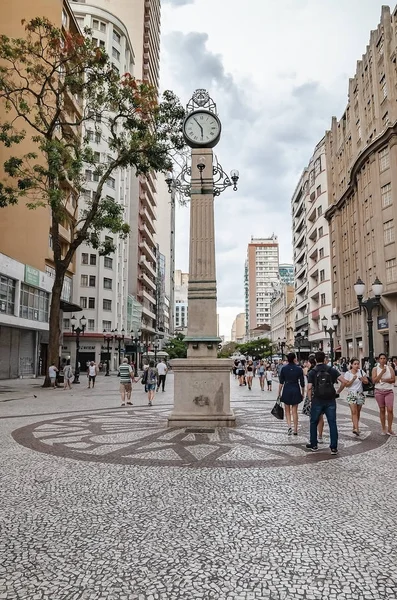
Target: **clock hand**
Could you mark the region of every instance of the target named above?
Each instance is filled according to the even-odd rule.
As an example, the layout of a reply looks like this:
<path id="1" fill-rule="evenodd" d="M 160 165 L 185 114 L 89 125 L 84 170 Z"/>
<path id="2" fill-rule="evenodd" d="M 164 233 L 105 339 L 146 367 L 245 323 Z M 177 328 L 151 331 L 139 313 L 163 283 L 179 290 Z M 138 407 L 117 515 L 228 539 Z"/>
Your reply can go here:
<path id="1" fill-rule="evenodd" d="M 201 139 L 203 139 L 203 128 L 197 120 L 195 117 L 194 119 L 199 126 L 201 130 Z"/>

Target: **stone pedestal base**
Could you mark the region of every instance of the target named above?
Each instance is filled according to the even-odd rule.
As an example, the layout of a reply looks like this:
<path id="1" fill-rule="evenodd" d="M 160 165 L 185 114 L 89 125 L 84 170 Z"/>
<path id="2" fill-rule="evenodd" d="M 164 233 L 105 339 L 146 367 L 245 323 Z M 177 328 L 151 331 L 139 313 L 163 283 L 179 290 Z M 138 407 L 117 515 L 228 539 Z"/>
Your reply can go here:
<path id="1" fill-rule="evenodd" d="M 230 408 L 230 373 L 232 365 L 232 361 L 228 359 L 206 358 L 189 358 L 185 359 L 176 359 L 170 362 L 174 373 L 174 408 L 168 419 L 168 427 L 234 427 L 236 420 L 233 412 Z"/>

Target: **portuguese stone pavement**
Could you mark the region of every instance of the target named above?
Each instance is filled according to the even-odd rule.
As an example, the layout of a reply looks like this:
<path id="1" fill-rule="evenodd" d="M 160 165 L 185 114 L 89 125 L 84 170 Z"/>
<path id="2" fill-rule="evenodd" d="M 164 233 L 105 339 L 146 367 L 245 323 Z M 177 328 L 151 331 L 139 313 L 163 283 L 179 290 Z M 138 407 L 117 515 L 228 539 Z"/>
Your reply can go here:
<path id="1" fill-rule="evenodd" d="M 132 406 L 120 407 L 117 377 L 99 377 L 96 390 L 87 390 L 83 382 L 71 391 L 41 389 L 39 381 L 0 382 L 0 599 L 53 600 L 172 600 L 176 599 L 255 600 L 395 600 L 397 596 L 397 439 L 381 436 L 376 402 L 369 398 L 363 412 L 360 439 L 352 435 L 348 409 L 343 398 L 339 402 L 340 453 L 332 457 L 326 442 L 316 454 L 306 450 L 308 419 L 301 414 L 299 436 L 287 437 L 286 423 L 275 420 L 270 413 L 277 392 L 260 392 L 257 380 L 251 392 L 232 379 L 232 398 L 239 425 L 234 429 L 168 429 L 166 419 L 172 405 L 172 376 L 168 377 L 166 393 L 157 393 L 153 407 L 148 407 L 141 384 L 134 387 Z"/>

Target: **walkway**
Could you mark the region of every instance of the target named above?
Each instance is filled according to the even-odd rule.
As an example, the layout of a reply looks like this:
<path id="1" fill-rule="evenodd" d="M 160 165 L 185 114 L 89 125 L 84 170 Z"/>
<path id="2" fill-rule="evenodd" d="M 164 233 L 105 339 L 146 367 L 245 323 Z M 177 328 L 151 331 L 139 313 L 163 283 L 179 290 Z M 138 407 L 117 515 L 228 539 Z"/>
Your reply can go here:
<path id="1" fill-rule="evenodd" d="M 154 407 L 149 408 L 141 384 L 135 386 L 132 407 L 120 408 L 117 377 L 99 377 L 96 391 L 85 389 L 84 382 L 69 392 L 41 389 L 39 381 L 0 382 L 0 447 L 2 468 L 0 498 L 3 516 L 0 544 L 0 599 L 92 600 L 255 599 L 288 600 L 394 600 L 397 596 L 395 516 L 397 505 L 396 476 L 397 440 L 381 436 L 375 402 L 369 399 L 364 411 L 361 439 L 352 436 L 347 406 L 341 400 L 338 413 L 341 438 L 340 455 L 332 457 L 326 444 L 316 455 L 306 451 L 308 420 L 302 416 L 299 437 L 287 438 L 286 425 L 269 415 L 277 393 L 260 392 L 256 379 L 252 392 L 232 381 L 232 399 L 238 419 L 237 429 L 206 431 L 166 429 L 166 416 L 172 405 L 172 375 L 165 393 L 157 394 Z"/>

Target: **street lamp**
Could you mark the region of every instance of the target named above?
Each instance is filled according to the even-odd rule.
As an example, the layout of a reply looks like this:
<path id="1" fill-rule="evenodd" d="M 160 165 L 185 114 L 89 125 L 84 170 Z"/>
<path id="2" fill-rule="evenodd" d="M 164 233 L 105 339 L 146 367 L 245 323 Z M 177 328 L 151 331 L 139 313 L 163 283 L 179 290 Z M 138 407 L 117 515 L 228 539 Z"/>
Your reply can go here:
<path id="1" fill-rule="evenodd" d="M 322 318 L 322 322 L 323 328 L 325 333 L 329 335 L 330 339 L 330 356 L 331 366 L 333 366 L 334 356 L 334 339 L 333 337 L 336 332 L 339 321 L 339 318 L 337 314 L 333 314 L 331 317 L 331 322 L 332 326 L 328 327 L 328 320 L 325 316 Z"/>
<path id="2" fill-rule="evenodd" d="M 301 358 L 301 347 L 305 338 L 305 334 L 302 332 L 298 332 L 295 337 L 295 342 L 298 348 L 298 362 L 300 362 Z"/>
<path id="3" fill-rule="evenodd" d="M 112 341 L 113 343 L 113 333 L 111 332 L 106 332 L 106 330 L 104 330 L 104 343 L 106 344 L 107 348 L 107 352 L 106 371 L 105 376 L 109 376 L 110 375 L 109 371 L 110 355 L 110 345 Z"/>
<path id="4" fill-rule="evenodd" d="M 156 337 L 153 345 L 155 354 L 155 362 L 157 362 L 157 352 L 159 348 L 159 342 L 157 338 Z"/>
<path id="5" fill-rule="evenodd" d="M 79 378 L 80 372 L 80 359 L 79 355 L 80 349 L 80 335 L 84 333 L 87 324 L 87 320 L 83 315 L 79 320 L 73 315 L 71 319 L 71 323 L 72 331 L 76 336 L 76 352 L 75 367 L 74 384 L 80 384 Z"/>
<path id="6" fill-rule="evenodd" d="M 117 328 L 114 332 L 114 338 L 118 343 L 118 358 L 119 366 L 121 363 L 121 342 L 124 342 L 124 337 L 125 332 L 124 327 L 121 331 L 121 333 L 118 333 Z"/>
<path id="7" fill-rule="evenodd" d="M 133 330 L 131 331 L 132 337 L 132 342 L 135 348 L 134 357 L 134 364 L 136 372 L 137 372 L 138 368 L 138 349 L 141 338 L 141 331 L 139 328 L 137 331 Z"/>
<path id="8" fill-rule="evenodd" d="M 278 338 L 278 343 L 280 351 L 281 349 L 282 361 L 284 358 L 284 351 L 286 344 L 286 338 Z"/>
<path id="9" fill-rule="evenodd" d="M 374 351 L 373 328 L 373 318 L 372 313 L 374 308 L 381 305 L 380 301 L 383 289 L 383 285 L 377 277 L 372 285 L 372 290 L 374 295 L 375 296 L 364 301 L 363 298 L 365 290 L 365 284 L 359 277 L 354 287 L 354 289 L 359 303 L 360 315 L 363 307 L 366 310 L 367 316 L 368 340 L 369 366 L 371 375 L 374 364 Z"/>

